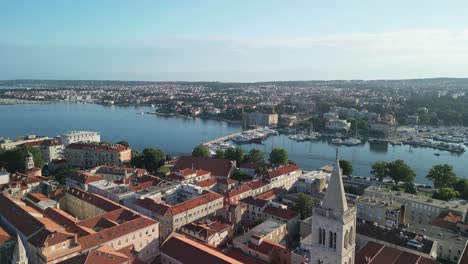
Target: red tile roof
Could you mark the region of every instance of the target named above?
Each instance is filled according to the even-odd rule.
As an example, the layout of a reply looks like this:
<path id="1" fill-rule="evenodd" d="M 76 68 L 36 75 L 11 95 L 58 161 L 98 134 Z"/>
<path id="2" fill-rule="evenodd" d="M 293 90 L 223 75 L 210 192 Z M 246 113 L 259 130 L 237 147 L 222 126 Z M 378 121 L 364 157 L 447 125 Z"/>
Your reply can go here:
<path id="1" fill-rule="evenodd" d="M 118 251 L 114 250 L 108 246 L 103 246 L 93 251 L 87 252 L 82 254 L 63 261 L 58 263 L 63 264 L 92 264 L 96 263 L 103 264 L 121 264 L 128 263 L 131 259 L 126 255 Z"/>
<path id="2" fill-rule="evenodd" d="M 66 147 L 67 149 L 88 150 L 89 150 L 97 152 L 111 152 L 116 153 L 125 151 L 130 150 L 130 148 L 122 145 L 120 144 L 114 144 L 110 145 L 106 144 L 101 144 L 81 143 L 72 143 Z"/>
<path id="3" fill-rule="evenodd" d="M 273 251 L 278 250 L 285 251 L 289 251 L 286 247 L 282 245 L 266 239 L 265 239 L 259 244 L 261 245 L 256 245 L 250 242 L 248 242 L 248 247 L 251 249 L 259 252 L 266 255 L 269 255 L 273 253 Z"/>
<path id="4" fill-rule="evenodd" d="M 54 245 L 64 242 L 68 240 L 74 239 L 74 234 L 63 231 L 52 230 L 46 229 L 42 229 L 42 230 L 35 234 L 27 240 L 36 247 L 44 247 L 42 246 L 48 247 Z"/>
<path id="5" fill-rule="evenodd" d="M 104 180 L 103 178 L 94 174 L 89 173 L 84 171 L 82 171 L 82 172 L 74 174 L 68 176 L 69 179 L 84 185 L 84 184 L 88 184 L 94 182 L 102 180 Z"/>
<path id="6" fill-rule="evenodd" d="M 218 177 L 229 177 L 231 172 L 235 167 L 235 161 L 231 161 L 226 159 L 222 159 L 202 157 L 182 156 L 174 163 L 173 171 L 179 171 L 188 168 L 193 168 L 196 170 L 202 170 L 209 171 L 213 176 Z"/>
<path id="7" fill-rule="evenodd" d="M 27 142 L 20 145 L 20 146 L 24 146 L 33 147 L 44 145 L 45 146 L 53 146 L 62 145 L 62 144 L 55 140 L 39 140 L 37 141 Z"/>
<path id="8" fill-rule="evenodd" d="M 288 165 L 278 167 L 272 170 L 268 171 L 266 177 L 270 179 L 278 177 L 282 175 L 283 175 L 294 172 L 295 171 L 301 170 L 301 168 L 297 166 L 288 164 Z"/>
<path id="9" fill-rule="evenodd" d="M 438 226 L 446 228 L 450 228 L 452 229 L 456 227 L 457 223 L 461 221 L 462 219 L 462 217 L 452 212 L 448 211 L 438 214 L 440 215 L 432 221 L 432 224 Z"/>
<path id="10" fill-rule="evenodd" d="M 6 242 L 10 240 L 12 238 L 1 226 L 0 229 L 0 245 L 2 245 Z"/>
<path id="11" fill-rule="evenodd" d="M 210 187 L 218 183 L 218 179 L 214 178 L 210 178 L 212 179 L 209 179 L 197 182 L 196 185 L 200 186 L 201 187 Z"/>
<path id="12" fill-rule="evenodd" d="M 388 247 L 381 244 L 375 242 L 369 241 L 356 253 L 355 260 L 355 264 L 392 264 L 396 263 L 407 264 L 435 264 L 440 263 L 434 260 L 420 256 L 410 253 L 402 251 L 392 247 Z"/>
<path id="13" fill-rule="evenodd" d="M 248 204 L 253 206 L 263 208 L 267 203 L 268 205 L 268 200 L 266 200 L 259 198 L 255 198 L 251 196 L 245 198 L 239 201 L 244 204 Z"/>
<path id="14" fill-rule="evenodd" d="M 40 215 L 40 213 L 31 207 L 27 206 L 22 202 L 14 198 L 7 194 L 0 194 L 0 214 L 9 222 L 15 225 L 16 228 L 23 234 L 28 237 L 42 229 L 45 225 L 35 217 L 31 214 Z"/>
<path id="15" fill-rule="evenodd" d="M 184 236 L 174 233 L 163 243 L 160 249 L 162 255 L 166 255 L 172 258 L 181 263 L 205 263 L 228 264 L 239 264 L 243 263 L 229 257 L 218 251 L 202 244 L 192 240 Z"/>
<path id="16" fill-rule="evenodd" d="M 263 264 L 267 263 L 245 254 L 240 250 L 235 248 L 229 250 L 224 254 L 226 255 L 241 262 L 245 264 Z"/>
<path id="17" fill-rule="evenodd" d="M 275 198 L 279 195 L 287 192 L 287 190 L 283 188 L 275 188 L 273 189 L 258 195 L 257 194 L 257 198 L 259 198 L 267 200 L 271 200 Z"/>
<path id="18" fill-rule="evenodd" d="M 247 185 L 253 190 L 261 188 L 269 184 L 271 184 L 270 183 L 261 179 L 259 179 L 255 180 L 249 181 L 245 183 Z"/>
<path id="19" fill-rule="evenodd" d="M 210 202 L 223 198 L 223 196 L 219 194 L 209 191 L 204 191 L 202 195 L 186 201 L 177 204 L 172 206 L 162 202 L 158 202 L 152 199 L 148 198 L 143 199 L 139 199 L 134 202 L 135 204 L 162 216 L 167 215 L 177 215 L 188 210 L 192 209 Z"/>
<path id="20" fill-rule="evenodd" d="M 239 186 L 234 188 L 224 194 L 225 197 L 231 198 L 242 194 L 248 192 L 252 190 L 248 185 L 241 185 Z"/>
<path id="21" fill-rule="evenodd" d="M 264 213 L 275 216 L 280 218 L 289 220 L 294 218 L 298 216 L 298 213 L 289 209 L 285 209 L 279 208 L 269 205 L 263 211 Z"/>
<path id="22" fill-rule="evenodd" d="M 119 209 L 121 208 L 121 205 L 110 200 L 99 195 L 87 192 L 78 188 L 72 187 L 70 189 L 66 191 L 66 193 L 72 195 L 85 201 L 88 203 L 93 205 L 107 212 Z"/>

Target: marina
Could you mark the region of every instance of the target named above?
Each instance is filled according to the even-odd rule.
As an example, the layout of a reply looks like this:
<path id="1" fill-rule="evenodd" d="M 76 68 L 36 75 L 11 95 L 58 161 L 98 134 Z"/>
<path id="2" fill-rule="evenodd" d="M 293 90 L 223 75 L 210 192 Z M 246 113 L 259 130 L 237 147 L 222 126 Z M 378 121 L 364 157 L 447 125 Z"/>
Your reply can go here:
<path id="1" fill-rule="evenodd" d="M 241 126 L 221 121 L 196 118 L 185 118 L 169 117 L 145 114 L 155 109 L 149 107 L 138 107 L 106 106 L 91 104 L 26 104 L 22 105 L 0 105 L 0 119 L 7 125 L 0 127 L 0 137 L 16 138 L 18 136 L 32 134 L 54 136 L 70 130 L 88 130 L 100 132 L 104 141 L 117 142 L 125 139 L 136 151 L 141 151 L 145 148 L 159 148 L 169 155 L 185 155 L 190 153 L 195 146 L 204 143 L 212 143 L 223 149 L 240 145 L 247 152 L 251 149 L 256 148 L 262 150 L 265 154 L 266 160 L 272 148 L 283 148 L 287 150 L 290 159 L 294 161 L 305 170 L 315 170 L 325 165 L 329 165 L 334 160 L 336 148 L 340 148 L 340 158 L 352 161 L 354 169 L 353 175 L 370 176 L 371 164 L 377 161 L 392 161 L 398 159 L 403 159 L 414 169 L 417 175 L 416 181 L 423 183 L 428 182 L 425 177 L 433 164 L 448 164 L 453 166 L 456 173 L 461 177 L 466 177 L 465 173 L 468 169 L 466 154 L 462 152 L 456 152 L 431 148 L 424 146 L 414 146 L 403 143 L 411 137 L 425 137 L 432 138 L 441 133 L 446 141 L 455 139 L 462 140 L 457 134 L 465 135 L 465 129 L 438 129 L 431 132 L 420 132 L 416 129 L 403 128 L 400 132 L 401 138 L 380 139 L 376 138 L 365 140 L 360 144 L 353 146 L 332 144 L 332 139 L 337 138 L 336 134 L 321 134 L 317 140 L 297 141 L 288 137 L 298 133 L 291 128 L 290 134 L 272 134 L 260 141 L 236 143 L 231 141 L 219 140 L 229 135 L 243 135 Z M 31 124 L 29 128 L 23 124 Z M 346 139 L 341 134 L 340 138 Z M 139 115 L 143 111 L 145 115 Z"/>

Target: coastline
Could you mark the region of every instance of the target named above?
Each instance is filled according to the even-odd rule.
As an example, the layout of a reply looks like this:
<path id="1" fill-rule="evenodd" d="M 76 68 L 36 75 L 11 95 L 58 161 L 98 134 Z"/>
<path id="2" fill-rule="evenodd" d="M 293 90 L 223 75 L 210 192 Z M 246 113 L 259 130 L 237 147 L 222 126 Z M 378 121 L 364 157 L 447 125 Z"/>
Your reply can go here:
<path id="1" fill-rule="evenodd" d="M 196 119 L 196 118 L 208 120 L 212 120 L 230 123 L 231 124 L 238 125 L 242 124 L 242 121 L 232 120 L 222 118 L 218 117 L 204 116 L 189 116 L 173 113 L 150 112 L 145 112 L 148 114 L 151 114 L 166 117 L 170 117 L 186 119 Z"/>

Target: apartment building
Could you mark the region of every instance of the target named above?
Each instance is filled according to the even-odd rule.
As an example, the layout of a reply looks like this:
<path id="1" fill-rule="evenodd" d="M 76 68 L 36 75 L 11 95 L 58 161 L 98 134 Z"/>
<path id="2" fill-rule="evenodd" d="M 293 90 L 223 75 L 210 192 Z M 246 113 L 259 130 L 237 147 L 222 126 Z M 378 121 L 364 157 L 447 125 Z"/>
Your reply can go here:
<path id="1" fill-rule="evenodd" d="M 365 195 L 373 197 L 379 197 L 388 201 L 392 201 L 400 203 L 405 206 L 405 218 L 408 223 L 430 223 L 434 218 L 438 217 L 440 213 L 448 211 L 456 213 L 462 217 L 462 221 L 466 221 L 466 216 L 468 208 L 468 203 L 464 200 L 443 201 L 423 196 L 385 189 L 378 186 L 371 186 L 365 189 Z"/>
<path id="2" fill-rule="evenodd" d="M 32 135 L 28 135 L 26 136 L 20 137 L 15 140 L 11 140 L 7 138 L 0 138 L 0 148 L 7 150 L 12 149 L 23 144 L 28 143 L 39 141 L 48 140 L 51 138 L 47 137 Z"/>
<path id="3" fill-rule="evenodd" d="M 64 145 L 59 142 L 55 140 L 51 140 L 47 139 L 45 140 L 33 141 L 25 143 L 20 146 L 24 146 L 33 147 L 39 148 L 41 155 L 41 156 L 44 161 L 44 162 L 48 163 L 54 160 L 59 160 L 63 159 L 63 157 Z"/>
<path id="4" fill-rule="evenodd" d="M 268 170 L 267 174 L 263 178 L 270 183 L 272 189 L 275 188 L 283 188 L 289 190 L 297 181 L 298 177 L 302 175 L 302 169 L 296 165 L 289 165 L 280 166 L 270 170 Z"/>
<path id="5" fill-rule="evenodd" d="M 243 124 L 246 126 L 276 126 L 278 123 L 278 114 L 273 114 L 257 112 L 245 112 L 243 115 Z"/>
<path id="6" fill-rule="evenodd" d="M 138 199 L 134 201 L 134 208 L 135 210 L 160 222 L 160 237 L 163 241 L 172 232 L 189 223 L 210 215 L 214 215 L 218 209 L 223 208 L 223 195 L 208 191 L 203 191 L 200 195 L 188 199 L 184 199 L 183 194 L 176 194 L 178 197 L 173 202 L 157 200 L 149 198 Z"/>
<path id="7" fill-rule="evenodd" d="M 131 256 L 144 262 L 151 262 L 158 253 L 158 222 L 122 207 L 102 197 L 73 189 L 66 192 L 76 199 L 64 201 L 65 208 L 72 210 L 65 211 L 51 207 L 40 212 L 29 206 L 20 200 L 4 194 L 0 195 L 0 222 L 11 234 L 18 234 L 24 244 L 29 263 L 39 264 L 46 263 L 56 263 L 83 255 L 87 255 L 103 247 L 112 253 L 131 247 L 134 251 Z M 90 209 L 95 215 L 82 220 L 71 212 L 77 211 L 73 203 L 80 199 L 83 206 Z M 100 208 L 100 210 L 91 210 L 94 208 Z M 86 203 L 91 204 L 86 207 Z"/>
<path id="8" fill-rule="evenodd" d="M 100 137 L 100 133 L 99 132 L 87 131 L 70 131 L 70 132 L 62 134 L 59 136 L 59 140 L 65 147 L 73 143 L 80 143 L 78 142 L 87 143 L 99 143 L 101 139 Z"/>
<path id="9" fill-rule="evenodd" d="M 363 195 L 356 200 L 357 217 L 364 220 L 375 223 L 383 227 L 396 228 L 401 224 L 405 224 L 405 207 L 400 203 L 392 200 L 388 200 L 383 198 L 377 197 L 372 197 L 368 195 Z"/>
<path id="10" fill-rule="evenodd" d="M 65 148 L 65 158 L 68 164 L 72 166 L 87 168 L 103 165 L 119 166 L 123 166 L 131 161 L 131 148 L 118 144 L 114 144 L 110 145 L 104 144 L 76 143 L 72 143 Z"/>

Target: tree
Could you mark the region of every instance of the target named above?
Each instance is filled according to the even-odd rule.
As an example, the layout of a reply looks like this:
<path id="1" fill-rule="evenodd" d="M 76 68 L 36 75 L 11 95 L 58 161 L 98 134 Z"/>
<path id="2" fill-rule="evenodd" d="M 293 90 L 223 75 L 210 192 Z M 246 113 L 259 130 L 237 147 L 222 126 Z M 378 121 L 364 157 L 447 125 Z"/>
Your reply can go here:
<path id="1" fill-rule="evenodd" d="M 55 180 L 61 184 L 64 184 L 67 178 L 74 175 L 79 174 L 79 170 L 68 165 L 63 167 L 62 167 L 53 172 L 49 177 L 53 178 Z"/>
<path id="2" fill-rule="evenodd" d="M 110 145 L 111 143 L 109 141 L 105 140 L 103 141 L 101 141 L 100 144 L 103 145 Z"/>
<path id="3" fill-rule="evenodd" d="M 453 172 L 453 167 L 447 164 L 444 164 L 440 165 L 436 165 L 431 168 L 426 178 L 431 180 L 433 183 L 434 187 L 438 189 L 447 187 L 451 187 L 456 183 L 458 178 L 454 171 Z"/>
<path id="4" fill-rule="evenodd" d="M 316 203 L 312 200 L 311 196 L 308 195 L 304 193 L 299 193 L 295 200 L 293 205 L 292 208 L 294 210 L 300 214 L 301 219 L 305 219 L 311 215 L 312 209 Z"/>
<path id="5" fill-rule="evenodd" d="M 347 160 L 339 160 L 339 164 L 341 169 L 343 170 L 343 174 L 346 175 L 351 175 L 353 171 L 353 168 L 351 162 Z"/>
<path id="6" fill-rule="evenodd" d="M 29 151 L 33 157 L 34 163 L 36 167 L 43 168 L 44 162 L 41 156 L 39 149 L 34 147 L 18 147 L 13 149 L 7 150 L 2 152 L 0 157 L 1 161 L 1 165 L 9 172 L 12 173 L 20 171 L 22 172 L 25 171 L 25 158 Z"/>
<path id="7" fill-rule="evenodd" d="M 371 174 L 372 174 L 380 181 L 381 181 L 389 175 L 388 167 L 388 163 L 383 161 L 373 163 L 371 169 Z"/>
<path id="8" fill-rule="evenodd" d="M 197 157 L 209 157 L 209 150 L 207 146 L 202 144 L 195 147 L 192 152 L 192 156 Z"/>
<path id="9" fill-rule="evenodd" d="M 164 165 L 165 160 L 166 156 L 165 155 L 160 149 L 154 148 L 145 148 L 142 153 L 133 152 L 132 155 L 131 163 L 132 165 L 140 168 L 144 168 L 150 172 L 154 172 L 158 170 L 160 167 Z"/>
<path id="10" fill-rule="evenodd" d="M 269 156 L 269 162 L 275 165 L 286 165 L 288 161 L 288 155 L 286 150 L 281 148 L 276 148 L 272 150 Z"/>
<path id="11" fill-rule="evenodd" d="M 404 192 L 412 194 L 417 194 L 417 190 L 415 185 L 411 182 L 406 182 L 402 185 Z"/>
<path id="12" fill-rule="evenodd" d="M 453 188 L 446 187 L 439 189 L 433 196 L 434 198 L 447 201 L 455 197 L 457 197 L 459 196 L 459 192 L 455 191 Z"/>
<path id="13" fill-rule="evenodd" d="M 458 179 L 456 183 L 453 186 L 453 188 L 461 194 L 462 194 L 466 191 L 468 191 L 468 179 Z"/>
<path id="14" fill-rule="evenodd" d="M 119 144 L 122 145 L 126 147 L 130 147 L 129 143 L 126 141 L 120 141 L 115 144 Z"/>
<path id="15" fill-rule="evenodd" d="M 246 156 L 245 159 L 246 162 L 259 163 L 263 163 L 264 161 L 264 153 L 258 149 L 254 149 L 256 148 L 253 149 L 252 148 Z"/>
<path id="16" fill-rule="evenodd" d="M 388 163 L 387 167 L 388 169 L 388 175 L 395 183 L 396 184 L 399 182 L 413 182 L 416 176 L 415 172 L 402 160 L 398 160 Z"/>
<path id="17" fill-rule="evenodd" d="M 241 164 L 244 159 L 244 152 L 242 148 L 240 147 L 238 147 L 234 148 L 227 148 L 224 154 L 225 158 L 231 160 L 235 160 L 238 165 Z"/>
<path id="18" fill-rule="evenodd" d="M 240 170 L 236 170 L 231 176 L 232 179 L 239 181 L 249 180 L 253 178 L 253 177 L 244 172 Z"/>
<path id="19" fill-rule="evenodd" d="M 225 152 L 221 149 L 217 149 L 214 157 L 217 158 L 221 159 L 225 157 L 224 156 Z"/>

